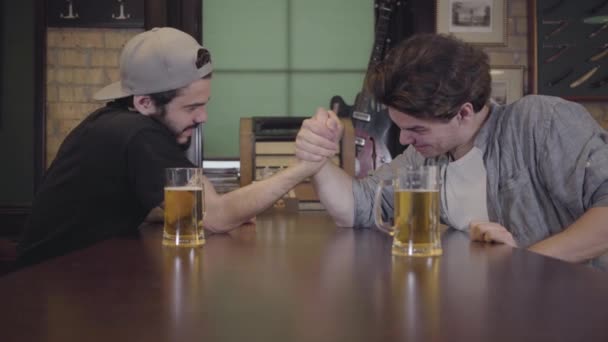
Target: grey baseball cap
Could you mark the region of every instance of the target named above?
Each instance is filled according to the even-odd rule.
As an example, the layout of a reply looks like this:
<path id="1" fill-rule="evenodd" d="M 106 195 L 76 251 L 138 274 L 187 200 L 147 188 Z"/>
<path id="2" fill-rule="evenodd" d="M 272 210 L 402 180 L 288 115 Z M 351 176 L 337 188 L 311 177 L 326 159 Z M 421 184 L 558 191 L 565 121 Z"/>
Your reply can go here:
<path id="1" fill-rule="evenodd" d="M 120 57 L 120 72 L 121 80 L 111 84 L 98 91 L 93 98 L 97 100 L 110 100 L 135 95 L 144 95 L 182 88 L 197 80 L 209 75 L 212 71 L 212 66 L 209 51 L 200 45 L 193 37 L 186 33 L 169 27 L 155 28 L 136 35 L 125 44 Z"/>

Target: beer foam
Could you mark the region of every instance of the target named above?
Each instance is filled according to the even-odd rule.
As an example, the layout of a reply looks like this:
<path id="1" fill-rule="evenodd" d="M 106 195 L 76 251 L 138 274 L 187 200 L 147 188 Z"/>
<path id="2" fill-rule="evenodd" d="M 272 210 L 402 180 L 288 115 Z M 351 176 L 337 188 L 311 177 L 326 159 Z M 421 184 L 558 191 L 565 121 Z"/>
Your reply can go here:
<path id="1" fill-rule="evenodd" d="M 171 187 L 165 187 L 164 190 L 175 191 L 202 191 L 204 187 L 200 186 L 173 186 Z"/>

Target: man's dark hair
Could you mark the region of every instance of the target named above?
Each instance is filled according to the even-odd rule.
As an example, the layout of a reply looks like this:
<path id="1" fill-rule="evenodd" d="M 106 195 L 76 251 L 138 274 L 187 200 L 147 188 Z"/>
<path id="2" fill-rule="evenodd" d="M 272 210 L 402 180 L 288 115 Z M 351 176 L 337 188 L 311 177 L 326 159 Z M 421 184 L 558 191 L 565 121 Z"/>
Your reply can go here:
<path id="1" fill-rule="evenodd" d="M 159 111 L 158 113 L 162 118 L 166 113 L 166 105 L 172 101 L 179 93 L 179 89 L 171 90 L 155 93 L 149 95 Z"/>
<path id="2" fill-rule="evenodd" d="M 491 89 L 490 69 L 487 55 L 481 50 L 454 37 L 437 34 L 418 34 L 402 42 L 390 51 L 386 59 L 375 68 L 366 81 L 367 88 L 378 101 L 399 111 L 418 118 L 447 121 L 454 117 L 464 103 L 470 102 L 477 113 L 489 100 Z"/>
<path id="3" fill-rule="evenodd" d="M 165 92 L 154 93 L 149 95 L 155 105 L 159 110 L 159 114 L 162 116 L 166 114 L 166 105 L 178 95 L 179 90 L 170 90 Z M 116 99 L 111 103 L 124 109 L 134 108 L 133 100 L 134 102 L 134 96 L 132 95 L 127 97 Z"/>
<path id="4" fill-rule="evenodd" d="M 172 101 L 179 93 L 181 89 L 176 89 L 150 94 L 149 95 L 150 97 L 159 110 L 159 114 L 163 117 L 166 113 L 166 105 Z M 114 100 L 114 103 L 119 106 L 126 109 L 133 107 L 133 96 L 129 96 L 127 97 Z M 209 79 L 212 77 L 212 73 L 210 73 L 202 78 L 204 79 Z"/>

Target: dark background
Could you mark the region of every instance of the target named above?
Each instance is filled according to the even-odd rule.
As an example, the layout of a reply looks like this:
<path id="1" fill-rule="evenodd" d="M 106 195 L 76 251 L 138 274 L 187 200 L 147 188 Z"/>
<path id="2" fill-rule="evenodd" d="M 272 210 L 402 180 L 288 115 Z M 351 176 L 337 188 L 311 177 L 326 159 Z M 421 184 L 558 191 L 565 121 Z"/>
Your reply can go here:
<path id="1" fill-rule="evenodd" d="M 608 100 L 608 85 L 598 88 L 590 87 L 593 83 L 608 76 L 608 56 L 596 62 L 589 62 L 588 58 L 601 51 L 600 47 L 608 42 L 608 28 L 592 38 L 588 38 L 589 34 L 598 29 L 601 25 L 584 24 L 583 19 L 593 16 L 608 16 L 608 4 L 595 13 L 591 13 L 591 9 L 605 2 L 606 0 L 564 1 L 553 10 L 549 10 L 558 2 L 554 0 L 536 0 L 534 4 L 537 15 L 536 20 L 536 29 L 533 33 L 536 44 L 532 44 L 536 52 L 536 64 L 537 88 L 539 94 L 558 96 L 576 100 L 592 98 L 599 100 Z M 598 65 L 600 66 L 596 73 L 587 81 L 575 88 L 570 88 L 569 85 L 589 70 Z M 561 31 L 546 38 L 544 38 L 560 25 L 542 22 L 568 20 L 568 25 Z M 571 46 L 554 61 L 547 63 L 546 59 L 556 53 L 563 44 Z M 554 86 L 549 86 L 548 83 L 571 71 L 568 76 Z"/>

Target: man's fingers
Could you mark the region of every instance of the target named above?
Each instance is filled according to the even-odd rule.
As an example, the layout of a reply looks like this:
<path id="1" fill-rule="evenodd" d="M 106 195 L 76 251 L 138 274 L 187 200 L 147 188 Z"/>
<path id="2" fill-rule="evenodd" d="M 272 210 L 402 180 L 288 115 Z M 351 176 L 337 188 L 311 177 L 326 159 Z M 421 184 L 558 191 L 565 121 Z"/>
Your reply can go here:
<path id="1" fill-rule="evenodd" d="M 296 149 L 296 157 L 301 160 L 315 162 L 319 162 L 323 161 L 339 152 L 339 132 L 341 125 L 335 113 L 319 108 L 314 117 L 304 120 L 303 124 L 296 137 L 295 145 Z"/>
<path id="2" fill-rule="evenodd" d="M 483 241 L 483 233 L 480 228 L 479 225 L 476 225 L 470 224 L 469 233 L 470 237 L 472 241 Z"/>
<path id="3" fill-rule="evenodd" d="M 338 132 L 334 131 L 328 127 L 326 121 L 323 122 L 310 119 L 306 119 L 303 123 L 299 133 L 306 132 L 304 131 L 309 131 L 315 134 L 324 138 L 332 141 L 338 144 L 340 137 L 338 136 Z"/>
<path id="4" fill-rule="evenodd" d="M 489 242 L 493 241 L 494 235 L 493 233 L 496 231 L 496 227 L 492 223 L 488 222 L 484 222 L 472 221 L 469 226 L 470 236 L 472 240 L 477 241 L 485 242 Z"/>
<path id="5" fill-rule="evenodd" d="M 297 137 L 295 142 L 296 146 L 296 152 L 301 151 L 317 155 L 324 157 L 330 157 L 336 154 L 337 150 L 335 144 L 325 140 L 323 141 L 319 141 L 316 139 L 309 140 L 304 133 L 303 135 Z"/>
<path id="6" fill-rule="evenodd" d="M 470 237 L 472 241 L 488 242 L 492 242 L 503 243 L 511 246 L 516 247 L 517 245 L 512 235 L 506 228 L 499 224 L 491 222 L 471 222 L 469 227 Z"/>
<path id="7" fill-rule="evenodd" d="M 328 111 L 328 117 L 326 121 L 326 126 L 332 130 L 336 131 L 339 127 L 340 122 L 336 114 L 332 111 Z"/>
<path id="8" fill-rule="evenodd" d="M 326 159 L 326 157 L 316 154 L 311 153 L 303 150 L 296 150 L 296 154 L 295 154 L 298 159 L 310 162 L 320 162 Z"/>
<path id="9" fill-rule="evenodd" d="M 328 112 L 329 116 L 329 117 L 326 124 L 338 137 L 339 140 L 341 138 L 344 127 L 338 116 L 337 116 L 335 112 L 331 111 Z"/>
<path id="10" fill-rule="evenodd" d="M 316 111 L 314 116 L 312 118 L 313 120 L 325 123 L 329 117 L 330 115 L 329 113 L 325 108 L 319 107 Z"/>
<path id="11" fill-rule="evenodd" d="M 495 242 L 495 241 L 493 237 L 491 232 L 486 232 L 482 233 L 482 240 L 486 242 Z"/>
<path id="12" fill-rule="evenodd" d="M 342 123 L 335 112 L 330 110 L 329 111 L 323 108 L 319 108 L 315 114 L 310 120 L 310 122 L 304 124 L 310 125 L 309 128 L 319 135 L 323 135 L 329 139 L 336 141 L 340 140 L 344 128 Z M 316 124 L 321 124 L 317 127 Z"/>
<path id="13" fill-rule="evenodd" d="M 505 229 L 504 231 L 499 232 L 497 238 L 496 236 L 496 240 L 503 243 L 513 247 L 518 247 L 517 243 L 510 232 Z"/>
<path id="14" fill-rule="evenodd" d="M 327 134 L 329 130 L 325 127 L 326 128 L 321 128 L 317 127 L 318 125 L 309 122 L 301 128 L 296 137 L 296 145 L 299 140 L 303 140 L 308 142 L 311 144 L 316 145 L 325 149 L 332 150 L 337 153 L 339 149 L 338 142 L 332 139 L 334 138 L 332 133 Z"/>

